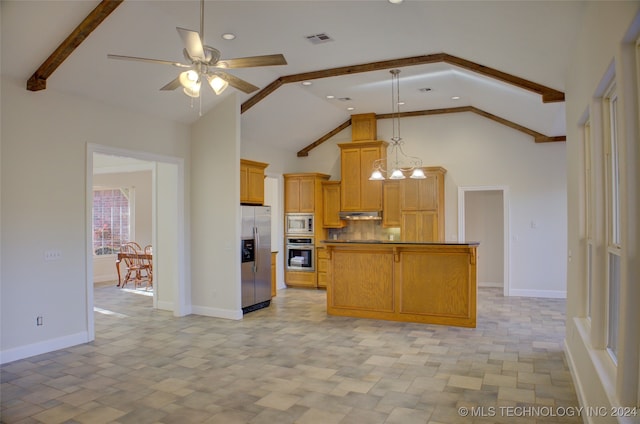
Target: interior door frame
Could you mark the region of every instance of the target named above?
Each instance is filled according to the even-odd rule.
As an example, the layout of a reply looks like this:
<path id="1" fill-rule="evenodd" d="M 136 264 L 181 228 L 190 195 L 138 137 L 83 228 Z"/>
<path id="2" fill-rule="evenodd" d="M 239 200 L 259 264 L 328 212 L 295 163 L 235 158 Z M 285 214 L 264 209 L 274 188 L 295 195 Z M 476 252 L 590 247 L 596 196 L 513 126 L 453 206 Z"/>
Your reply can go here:
<path id="1" fill-rule="evenodd" d="M 503 293 L 505 297 L 510 296 L 510 226 L 509 203 L 509 186 L 458 186 L 458 241 L 465 241 L 465 214 L 466 210 L 465 203 L 465 193 L 473 191 L 501 191 L 503 202 L 503 248 L 504 252 L 503 263 L 503 278 L 504 282 Z"/>
<path id="2" fill-rule="evenodd" d="M 94 299 L 92 233 L 93 158 L 94 154 L 100 154 L 132 158 L 144 161 L 153 162 L 152 171 L 152 243 L 156 247 L 158 227 L 157 218 L 157 163 L 160 162 L 177 166 L 177 179 L 176 183 L 177 189 L 176 214 L 177 236 L 177 253 L 174 257 L 177 274 L 177 280 L 173 286 L 173 315 L 177 317 L 186 315 L 190 313 L 190 306 L 187 301 L 185 245 L 185 198 L 184 189 L 185 181 L 184 160 L 181 158 L 94 144 L 87 142 L 86 173 L 86 253 L 86 272 L 87 294 L 86 300 L 87 312 L 87 325 L 88 341 L 95 340 Z M 156 290 L 154 290 L 153 308 L 157 308 L 158 304 Z"/>

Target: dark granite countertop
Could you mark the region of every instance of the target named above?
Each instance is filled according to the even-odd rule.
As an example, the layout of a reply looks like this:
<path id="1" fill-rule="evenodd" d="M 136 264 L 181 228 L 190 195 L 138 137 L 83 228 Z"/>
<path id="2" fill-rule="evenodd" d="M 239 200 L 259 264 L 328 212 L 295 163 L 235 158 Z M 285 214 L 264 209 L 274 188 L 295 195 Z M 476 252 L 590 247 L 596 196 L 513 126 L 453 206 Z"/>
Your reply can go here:
<path id="1" fill-rule="evenodd" d="M 375 244 L 418 245 L 450 245 L 473 246 L 478 246 L 480 242 L 472 241 L 461 242 L 455 241 L 431 242 L 417 241 L 410 241 L 388 240 L 322 240 L 322 243 L 329 244 Z"/>

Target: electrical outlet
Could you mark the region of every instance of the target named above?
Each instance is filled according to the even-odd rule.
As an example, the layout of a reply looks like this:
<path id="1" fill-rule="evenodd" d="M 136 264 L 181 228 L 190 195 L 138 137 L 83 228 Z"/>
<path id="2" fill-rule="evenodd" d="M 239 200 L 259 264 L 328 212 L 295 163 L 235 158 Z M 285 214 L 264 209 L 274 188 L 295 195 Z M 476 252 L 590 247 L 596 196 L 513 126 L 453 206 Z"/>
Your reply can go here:
<path id="1" fill-rule="evenodd" d="M 44 260 L 47 261 L 56 261 L 61 259 L 62 257 L 62 251 L 58 250 L 48 250 L 44 252 Z"/>
<path id="2" fill-rule="evenodd" d="M 36 317 L 36 326 L 43 326 L 43 315 L 42 317 L 41 315 Z"/>

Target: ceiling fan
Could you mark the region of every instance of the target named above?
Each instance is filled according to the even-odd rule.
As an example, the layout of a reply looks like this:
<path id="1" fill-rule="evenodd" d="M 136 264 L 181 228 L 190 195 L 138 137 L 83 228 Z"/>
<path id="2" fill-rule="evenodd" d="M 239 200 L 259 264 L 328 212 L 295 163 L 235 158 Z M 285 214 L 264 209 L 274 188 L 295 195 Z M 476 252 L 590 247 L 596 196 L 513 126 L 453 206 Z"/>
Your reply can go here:
<path id="1" fill-rule="evenodd" d="M 228 85 L 246 93 L 258 90 L 256 86 L 223 70 L 228 69 L 280 65 L 287 65 L 286 60 L 282 54 L 276 54 L 230 59 L 220 59 L 220 51 L 210 46 L 204 44 L 204 0 L 200 1 L 200 32 L 178 27 L 176 28 L 185 46 L 183 53 L 187 63 L 138 57 L 108 54 L 108 58 L 114 59 L 171 65 L 185 70 L 159 90 L 170 91 L 182 87 L 185 94 L 191 97 L 199 97 L 202 82 L 208 83 L 217 95 L 222 93 Z"/>

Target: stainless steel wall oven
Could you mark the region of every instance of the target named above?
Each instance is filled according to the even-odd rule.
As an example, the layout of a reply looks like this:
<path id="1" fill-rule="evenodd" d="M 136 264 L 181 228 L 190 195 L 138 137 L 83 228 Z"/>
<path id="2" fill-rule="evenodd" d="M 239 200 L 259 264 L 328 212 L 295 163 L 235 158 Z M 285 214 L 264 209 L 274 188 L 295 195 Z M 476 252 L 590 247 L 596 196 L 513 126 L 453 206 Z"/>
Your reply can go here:
<path id="1" fill-rule="evenodd" d="M 315 271 L 314 246 L 314 241 L 312 237 L 286 237 L 286 269 L 289 271 L 306 271 L 310 272 Z"/>

